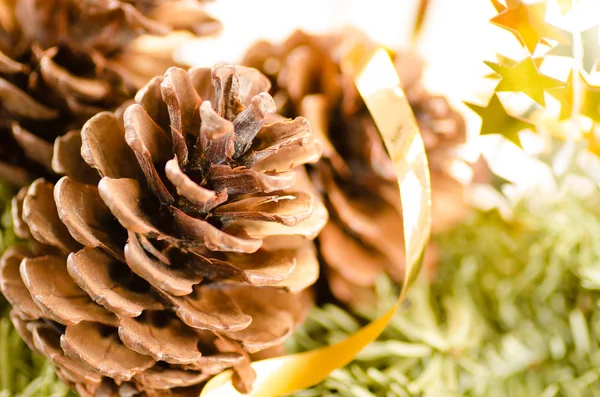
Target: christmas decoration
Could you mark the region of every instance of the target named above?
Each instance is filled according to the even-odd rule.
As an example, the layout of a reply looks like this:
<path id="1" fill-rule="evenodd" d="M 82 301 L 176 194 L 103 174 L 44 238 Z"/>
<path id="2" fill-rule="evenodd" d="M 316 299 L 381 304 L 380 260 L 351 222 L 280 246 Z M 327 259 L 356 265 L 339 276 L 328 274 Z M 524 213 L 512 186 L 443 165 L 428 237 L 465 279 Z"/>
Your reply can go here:
<path id="1" fill-rule="evenodd" d="M 250 354 L 280 345 L 302 320 L 311 300 L 305 290 L 318 278 L 318 265 L 311 241 L 327 221 L 327 212 L 298 166 L 319 159 L 319 149 L 313 142 L 305 119 L 286 120 L 274 114 L 276 106 L 267 92 L 270 82 L 253 68 L 217 65 L 212 70 L 171 68 L 139 91 L 136 102 L 115 113 L 101 112 L 86 123 L 81 132 L 82 159 L 75 173 L 68 172 L 56 185 L 41 179 L 22 189 L 13 201 L 13 219 L 18 236 L 40 242 L 29 247 L 13 246 L 3 255 L 0 284 L 3 293 L 13 306 L 12 320 L 25 341 L 56 364 L 58 375 L 83 396 L 105 393 L 157 395 L 186 395 L 199 392 L 196 386 L 225 368 L 234 367 L 236 388 L 247 392 L 251 387 L 254 372 L 248 367 Z"/>
<path id="2" fill-rule="evenodd" d="M 458 163 L 456 148 L 466 140 L 463 118 L 443 98 L 426 92 L 421 81 L 422 61 L 410 51 L 387 51 L 397 64 L 395 73 L 385 52 L 357 31 L 315 37 L 298 32 L 280 46 L 263 42 L 250 49 L 243 62 L 258 69 L 220 65 L 211 70 L 170 68 L 172 61 L 139 34 L 164 35 L 176 29 L 203 36 L 218 27 L 196 1 L 71 1 L 0 0 L 0 129 L 7 132 L 0 144 L 0 177 L 20 190 L 2 221 L 0 288 L 11 305 L 0 300 L 0 395 L 68 396 L 67 385 L 83 396 L 235 396 L 254 390 L 259 395 L 292 393 L 296 396 L 593 396 L 598 394 L 597 269 L 598 206 L 597 169 L 600 87 L 597 82 L 597 27 L 548 24 L 548 1 L 490 0 L 498 13 L 491 22 L 511 32 L 523 49 L 520 57 L 497 54 L 487 77 L 498 80 L 487 104 L 467 102 L 467 106 L 482 118 L 481 135 L 498 134 L 531 152 L 523 131 L 534 132 L 541 160 L 551 163 L 557 189 L 533 190 L 534 195 L 513 205 L 503 202 L 502 216 L 494 211 L 467 214 L 463 188 L 448 172 Z M 391 318 L 416 276 L 429 231 L 426 147 L 432 176 L 435 241 L 427 246 L 426 268 L 399 313 Z M 330 372 L 346 364 L 392 320 L 386 332 L 349 365 L 312 388 Z M 580 11 L 583 1 L 557 0 L 560 11 L 570 17 Z M 429 0 L 420 0 L 412 38 L 422 29 Z M 319 259 L 324 270 L 321 284 L 333 292 L 335 299 L 312 286 L 319 278 Z M 324 304 L 304 319 L 315 290 Z M 556 73 L 557 57 L 569 57 L 569 73 Z M 299 324 L 304 324 L 286 346 L 292 355 L 263 359 L 284 354 L 282 344 Z M 510 198 L 520 188 L 505 181 L 502 189 Z"/>
<path id="3" fill-rule="evenodd" d="M 379 317 L 338 343 L 303 353 L 262 360 L 251 364 L 258 372 L 253 396 L 278 396 L 304 389 L 320 382 L 331 372 L 346 365 L 365 347 L 381 334 L 402 302 L 421 269 L 422 257 L 429 238 L 431 227 L 431 202 L 429 174 L 425 149 L 415 118 L 407 99 L 400 86 L 399 79 L 389 55 L 381 48 L 373 50 L 355 46 L 346 56 L 344 63 L 353 69 L 356 87 L 373 117 L 396 171 L 403 213 L 409 220 L 403 221 L 404 227 L 405 268 L 402 286 L 396 300 L 387 311 Z M 231 381 L 236 381 L 229 370 L 211 379 L 201 393 L 201 397 L 243 396 L 233 389 Z"/>
<path id="4" fill-rule="evenodd" d="M 497 53 L 498 63 L 484 62 L 496 72 L 486 77 L 501 79 L 494 92 L 524 93 L 535 102 L 520 114 L 506 110 L 512 108 L 509 101 L 503 104 L 497 94 L 493 94 L 488 105 L 484 107 L 469 102 L 465 103 L 482 118 L 481 135 L 492 134 L 500 134 L 520 147 L 519 132 L 525 129 L 536 130 L 535 121 L 547 117 L 545 93 L 560 102 L 559 121 L 571 119 L 572 125 L 568 134 L 563 134 L 562 138 L 575 139 L 583 138 L 590 142 L 590 149 L 597 145 L 592 129 L 584 131 L 580 122 L 583 116 L 594 124 L 600 121 L 600 112 L 597 105 L 599 98 L 600 86 L 593 83 L 591 77 L 598 57 L 597 28 L 593 26 L 577 30 L 560 30 L 546 22 L 547 1 L 526 3 L 521 0 L 510 0 L 505 5 L 496 0 L 492 2 L 499 14 L 491 19 L 492 23 L 511 31 L 528 52 L 532 54 L 540 42 L 552 48 L 541 56 L 527 56 L 520 60 L 513 60 Z M 566 81 L 557 80 L 539 72 L 539 68 L 543 61 L 544 65 L 552 63 L 554 55 L 571 57 L 572 63 Z M 571 2 L 562 2 L 561 9 L 565 12 L 571 9 Z"/>
<path id="5" fill-rule="evenodd" d="M 518 395 L 561 396 L 594 396 L 600 389 L 600 383 L 596 373 L 598 348 L 597 312 L 598 306 L 596 267 L 600 192 L 597 183 L 598 161 L 572 142 L 565 142 L 563 150 L 556 152 L 556 139 L 577 139 L 577 132 L 587 141 L 589 152 L 598 153 L 598 142 L 594 133 L 598 109 L 597 88 L 584 70 L 584 56 L 595 53 L 588 40 L 583 49 L 572 54 L 573 69 L 566 85 L 554 88 L 538 71 L 539 62 L 550 60 L 544 56 L 535 61 L 528 56 L 519 61 L 500 62 L 492 65 L 497 74 L 493 78 L 506 78 L 515 66 L 527 64 L 528 80 L 514 75 L 508 77 L 516 84 L 498 84 L 495 90 L 528 93 L 534 102 L 519 115 L 509 97 L 504 104 L 495 92 L 486 107 L 466 103 L 482 118 L 482 134 L 495 132 L 521 146 L 518 133 L 526 129 L 553 136 L 545 137 L 553 144 L 543 156 L 560 170 L 554 181 L 555 190 L 538 188 L 529 192 L 531 196 L 509 207 L 507 199 L 502 208 L 512 213 L 507 219 L 495 211 L 475 214 L 474 218 L 437 239 L 441 251 L 434 278 L 422 277 L 382 338 L 368 347 L 345 369 L 336 371 L 320 385 L 297 393 L 293 396 L 509 396 Z M 289 346 L 291 351 L 300 351 L 334 343 L 352 333 L 363 323 L 378 317 L 372 310 L 348 312 L 339 307 L 330 305 L 315 310 Z M 545 20 L 546 2 L 527 3 L 517 0 L 508 0 L 505 4 L 492 0 L 500 15 L 491 21 L 510 29 L 531 54 L 539 43 L 553 47 L 551 40 L 563 41 Z M 388 280 L 378 281 L 379 302 L 384 308 L 396 299 L 396 291 Z M 561 101 L 561 118 L 570 117 L 568 123 L 560 123 L 544 105 L 546 90 Z M 581 44 L 578 32 L 572 32 L 575 50 Z M 564 13 L 578 2 L 561 2 Z M 562 170 L 557 165 L 567 152 L 569 157 Z"/>
<path id="6" fill-rule="evenodd" d="M 544 75 L 540 74 L 533 58 L 527 57 L 513 65 L 507 66 L 490 62 L 484 62 L 501 77 L 501 81 L 495 89 L 496 92 L 508 91 L 513 92 L 522 92 L 541 105 L 545 106 L 544 93 L 546 90 L 553 89 L 564 86 L 564 83 Z"/>
<path id="7" fill-rule="evenodd" d="M 0 23 L 0 126 L 2 138 L 0 142 L 0 179 L 15 186 L 23 186 L 39 176 L 47 176 L 62 171 L 52 164 L 52 144 L 56 138 L 73 140 L 75 133 L 87 119 L 102 110 L 112 110 L 134 94 L 151 77 L 162 72 L 174 62 L 159 51 L 141 53 L 132 40 L 142 33 L 165 35 L 175 28 L 189 29 L 197 33 L 208 33 L 215 28 L 215 22 L 204 14 L 197 2 L 169 1 L 151 1 L 132 4 L 119 1 L 77 1 L 1 0 L 0 5 L 2 16 Z M 183 10 L 194 22 L 176 15 Z"/>
<path id="8" fill-rule="evenodd" d="M 600 379 L 597 372 L 600 335 L 598 324 L 598 285 L 597 268 L 600 258 L 597 242 L 600 237 L 599 192 L 596 188 L 589 201 L 582 201 L 571 193 L 553 203 L 539 198 L 549 196 L 541 191 L 532 192 L 536 200 L 527 200 L 512 206 L 512 219 L 504 219 L 496 211 L 475 213 L 467 221 L 436 239 L 440 249 L 437 275 L 433 281 L 422 278 L 411 291 L 407 300 L 380 339 L 363 350 L 351 365 L 334 373 L 319 386 L 293 394 L 298 397 L 321 396 L 498 396 L 595 396 L 600 388 Z M 305 324 L 288 343 L 289 351 L 300 351 L 334 343 L 357 329 L 362 322 L 376 318 L 376 311 L 350 312 L 333 305 L 313 309 Z M 384 308 L 396 297 L 394 287 L 387 279 L 378 279 L 378 303 Z"/>
<path id="9" fill-rule="evenodd" d="M 263 71 L 273 82 L 272 94 L 285 110 L 287 116 L 305 116 L 324 146 L 324 159 L 316 165 L 309 167 L 312 179 L 325 198 L 332 218 L 319 237 L 320 253 L 327 268 L 327 276 L 331 290 L 336 297 L 345 302 L 368 305 L 372 296 L 372 287 L 378 274 L 384 270 L 397 281 L 402 279 L 404 255 L 397 238 L 403 234 L 395 172 L 371 117 L 355 89 L 351 73 L 343 68 L 340 54 L 355 42 L 375 46 L 364 37 L 354 34 L 335 36 L 311 36 L 299 31 L 278 46 L 261 41 L 247 52 L 244 62 Z M 429 94 L 420 83 L 422 61 L 411 53 L 395 54 L 395 62 L 401 77 L 401 82 L 417 119 L 426 146 L 431 172 L 433 195 L 433 230 L 442 230 L 460 219 L 464 213 L 463 186 L 449 174 L 449 165 L 456 156 L 453 150 L 465 140 L 465 128 L 463 119 L 443 97 Z M 432 247 L 428 252 L 426 262 L 432 263 L 436 250 Z"/>
<path id="10" fill-rule="evenodd" d="M 546 39 L 550 39 L 562 42 L 566 42 L 568 38 L 563 37 L 558 29 L 547 23 L 545 19 L 547 5 L 546 1 L 539 1 L 532 3 L 526 3 L 521 0 L 509 0 L 505 6 L 496 7 L 500 14 L 491 19 L 491 22 L 511 32 L 532 55 L 538 44 Z M 492 1 L 496 4 L 500 3 L 497 1 Z"/>
<path id="11" fill-rule="evenodd" d="M 520 147 L 521 145 L 520 139 L 518 133 L 525 129 L 536 129 L 533 124 L 517 116 L 513 116 L 508 114 L 496 94 L 494 94 L 487 106 L 484 107 L 470 103 L 465 103 L 482 118 L 482 123 L 480 135 L 496 134 L 500 134 Z"/>

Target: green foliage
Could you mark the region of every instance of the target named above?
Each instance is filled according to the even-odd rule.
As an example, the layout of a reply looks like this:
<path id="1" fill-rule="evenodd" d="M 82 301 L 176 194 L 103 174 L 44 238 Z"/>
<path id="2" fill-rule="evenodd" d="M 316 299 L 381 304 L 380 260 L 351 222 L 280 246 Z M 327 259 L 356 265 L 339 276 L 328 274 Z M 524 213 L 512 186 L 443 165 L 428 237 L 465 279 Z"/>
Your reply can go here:
<path id="1" fill-rule="evenodd" d="M 437 240 L 441 254 L 435 280 L 420 280 L 409 294 L 409 298 L 380 339 L 366 348 L 347 368 L 336 371 L 319 386 L 294 394 L 298 397 L 321 396 L 391 396 L 413 397 L 463 396 L 510 397 L 514 396 L 569 397 L 600 396 L 600 314 L 598 310 L 600 281 L 600 207 L 595 203 L 566 199 L 545 208 L 521 205 L 514 209 L 514 220 L 506 221 L 495 212 L 474 214 L 472 219 Z M 365 313 L 350 313 L 331 305 L 313 310 L 308 321 L 288 344 L 290 351 L 302 351 L 340 340 L 367 320 L 375 319 L 397 296 L 397 291 L 384 278 L 378 286 L 381 310 Z"/>

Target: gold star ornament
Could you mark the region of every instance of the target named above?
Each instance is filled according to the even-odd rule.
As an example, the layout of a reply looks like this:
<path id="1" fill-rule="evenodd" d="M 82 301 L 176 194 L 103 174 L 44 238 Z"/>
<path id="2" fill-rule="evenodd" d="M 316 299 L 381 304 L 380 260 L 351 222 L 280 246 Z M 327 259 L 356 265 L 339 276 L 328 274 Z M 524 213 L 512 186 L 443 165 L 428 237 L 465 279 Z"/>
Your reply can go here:
<path id="1" fill-rule="evenodd" d="M 544 94 L 545 90 L 564 86 L 565 83 L 544 75 L 540 73 L 533 58 L 528 57 L 515 64 L 508 66 L 486 61 L 485 63 L 501 77 L 502 79 L 495 89 L 496 92 L 521 92 L 525 94 L 541 105 L 545 106 Z"/>
<path id="2" fill-rule="evenodd" d="M 495 63 L 502 65 L 511 67 L 515 65 L 519 62 L 507 56 L 498 53 L 496 54 L 497 62 Z M 533 57 L 533 60 L 537 68 L 539 68 L 545 59 L 543 56 Z M 494 79 L 500 79 L 503 77 L 496 72 L 491 72 L 484 77 Z"/>
<path id="3" fill-rule="evenodd" d="M 600 123 L 600 86 L 593 85 L 588 82 L 584 75 L 579 75 L 581 98 L 581 103 L 580 114 L 587 117 L 596 123 Z M 571 71 L 565 86 L 548 90 L 548 94 L 560 102 L 560 107 L 561 105 L 559 120 L 564 120 L 573 116 L 573 100 L 574 96 L 573 83 L 573 74 Z"/>
<path id="4" fill-rule="evenodd" d="M 518 133 L 523 130 L 528 129 L 535 129 L 535 125 L 519 117 L 508 114 L 495 93 L 490 100 L 487 106 L 483 107 L 472 103 L 465 102 L 466 105 L 481 117 L 482 123 L 480 135 L 500 134 L 518 146 L 522 148 L 521 142 Z"/>
<path id="5" fill-rule="evenodd" d="M 582 77 L 583 81 L 582 88 L 583 98 L 581 106 L 580 114 L 589 118 L 596 123 L 600 123 L 600 86 L 591 85 L 583 75 Z"/>
<path id="6" fill-rule="evenodd" d="M 592 153 L 598 157 L 600 157 L 600 141 L 596 135 L 595 135 L 593 130 L 589 131 L 584 133 L 584 140 L 587 141 L 588 145 L 587 147 L 588 151 Z"/>
<path id="7" fill-rule="evenodd" d="M 491 20 L 491 22 L 513 33 L 518 40 L 533 54 L 538 43 L 550 39 L 558 41 L 562 43 L 568 42 L 561 34 L 559 30 L 545 21 L 546 7 L 546 2 L 542 1 L 530 4 L 523 3 L 523 0 L 514 0 L 507 3 L 507 7 Z"/>
<path id="8" fill-rule="evenodd" d="M 564 120 L 569 118 L 572 116 L 573 90 L 573 72 L 570 72 L 567 81 L 565 85 L 561 87 L 549 89 L 547 93 L 560 102 L 560 111 L 559 120 Z"/>

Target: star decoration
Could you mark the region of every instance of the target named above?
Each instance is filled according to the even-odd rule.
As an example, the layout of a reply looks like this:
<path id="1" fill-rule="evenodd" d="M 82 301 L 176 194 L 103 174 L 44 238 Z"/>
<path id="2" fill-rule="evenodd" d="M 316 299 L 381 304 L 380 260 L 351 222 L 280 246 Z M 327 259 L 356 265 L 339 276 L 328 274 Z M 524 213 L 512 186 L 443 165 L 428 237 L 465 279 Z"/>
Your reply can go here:
<path id="1" fill-rule="evenodd" d="M 580 114 L 589 118 L 595 122 L 600 123 L 600 86 L 594 86 L 588 83 L 584 76 L 579 75 L 582 98 Z M 548 94 L 550 95 L 559 101 L 561 106 L 559 120 L 564 120 L 572 117 L 572 110 L 574 93 L 573 90 L 573 74 L 571 71 L 565 86 L 548 90 Z"/>
<path id="2" fill-rule="evenodd" d="M 504 55 L 497 53 L 496 55 L 497 63 L 506 66 L 513 66 L 519 62 Z M 533 60 L 538 69 L 544 61 L 544 57 L 534 57 Z M 492 72 L 485 76 L 486 78 L 499 79 L 503 77 L 496 72 Z"/>
<path id="3" fill-rule="evenodd" d="M 600 142 L 598 138 L 594 133 L 594 130 L 584 133 L 584 139 L 588 144 L 587 149 L 592 153 L 598 157 L 600 157 Z"/>
<path id="4" fill-rule="evenodd" d="M 491 2 L 497 12 L 499 13 L 505 10 L 506 8 L 507 7 L 498 0 L 491 0 Z"/>
<path id="5" fill-rule="evenodd" d="M 580 111 L 582 115 L 587 117 L 597 123 L 600 123 L 600 86 L 594 86 L 590 85 L 586 79 L 582 75 L 583 79 L 582 90 L 583 97 Z"/>
<path id="6" fill-rule="evenodd" d="M 548 90 L 548 94 L 558 100 L 561 106 L 559 120 L 564 120 L 569 118 L 572 116 L 573 90 L 573 72 L 570 72 L 567 81 L 565 85 L 561 87 L 550 89 Z"/>
<path id="7" fill-rule="evenodd" d="M 501 76 L 502 79 L 495 89 L 496 92 L 521 92 L 525 94 L 541 105 L 545 107 L 544 92 L 547 89 L 560 87 L 565 85 L 565 83 L 539 73 L 533 58 L 528 57 L 511 66 L 507 66 L 486 61 L 485 62 L 488 66 Z"/>
<path id="8" fill-rule="evenodd" d="M 595 67 L 600 59 L 600 45 L 599 38 L 600 24 L 591 27 L 581 32 L 581 39 L 583 43 L 583 67 L 586 72 L 590 74 L 594 71 Z M 571 44 L 563 44 L 561 43 L 551 49 L 546 55 L 562 56 L 571 57 L 573 56 L 573 38 L 572 40 L 573 33 L 568 31 L 561 30 L 561 33 L 569 38 Z"/>
<path id="9" fill-rule="evenodd" d="M 503 11 L 508 7 L 513 7 L 517 5 L 522 0 L 505 0 L 504 3 L 502 1 L 498 0 L 491 0 L 491 2 L 494 7 L 498 13 L 502 12 Z"/>
<path id="10" fill-rule="evenodd" d="M 522 0 L 513 0 L 507 4 L 506 8 L 490 21 L 499 26 L 512 32 L 523 45 L 526 46 L 530 53 L 533 53 L 538 43 L 545 39 L 552 39 L 561 42 L 567 42 L 561 34 L 559 30 L 545 21 L 546 7 L 547 5 L 545 1 L 528 4 L 523 3 Z"/>
<path id="11" fill-rule="evenodd" d="M 522 148 L 518 132 L 527 129 L 536 129 L 533 124 L 519 117 L 508 114 L 495 93 L 490 100 L 487 106 L 484 107 L 466 102 L 464 103 L 482 118 L 482 123 L 480 135 L 500 134 L 518 146 Z"/>

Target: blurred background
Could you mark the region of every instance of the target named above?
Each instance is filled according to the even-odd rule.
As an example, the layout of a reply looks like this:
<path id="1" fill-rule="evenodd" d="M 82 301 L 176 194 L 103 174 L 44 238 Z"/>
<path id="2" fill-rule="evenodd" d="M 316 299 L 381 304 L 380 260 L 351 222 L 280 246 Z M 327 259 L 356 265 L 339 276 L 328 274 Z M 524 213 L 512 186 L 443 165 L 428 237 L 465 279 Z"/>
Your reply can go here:
<path id="1" fill-rule="evenodd" d="M 220 34 L 214 37 L 187 43 L 178 50 L 177 57 L 186 63 L 197 66 L 208 66 L 220 61 L 236 63 L 253 42 L 265 39 L 275 42 L 281 42 L 298 28 L 310 33 L 326 33 L 352 27 L 362 30 L 376 41 L 392 49 L 413 48 L 426 60 L 424 83 L 431 92 L 443 94 L 463 113 L 467 121 L 468 141 L 460 150 L 465 161 L 474 162 L 482 154 L 496 174 L 514 183 L 513 191 L 524 192 L 540 185 L 552 189 L 553 179 L 551 167 L 531 158 L 527 154 L 538 154 L 544 148 L 538 137 L 524 132 L 524 151 L 499 136 L 478 136 L 481 120 L 464 105 L 463 101 L 485 105 L 498 81 L 484 78 L 491 71 L 482 61 L 487 60 L 495 61 L 497 52 L 517 60 L 526 55 L 511 33 L 492 25 L 488 20 L 497 14 L 491 2 L 483 0 L 431 0 L 421 34 L 416 42 L 411 42 L 412 26 L 420 0 L 307 0 L 300 3 L 274 0 L 221 0 L 207 4 L 207 11 L 223 23 L 224 28 Z M 547 20 L 559 28 L 584 30 L 591 25 L 600 13 L 600 2 L 592 0 L 579 0 L 578 14 L 570 13 L 561 16 L 556 0 L 548 2 Z M 541 72 L 565 80 L 568 66 L 561 58 L 553 57 L 552 65 L 542 64 Z M 510 106 L 519 110 L 519 94 L 499 93 L 501 99 L 510 98 Z M 471 177 L 465 169 L 459 168 L 455 172 L 467 182 Z M 548 107 L 557 106 L 552 98 L 548 98 Z"/>

